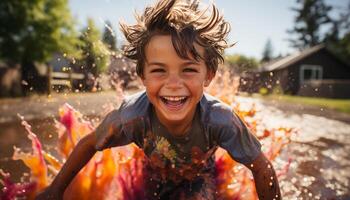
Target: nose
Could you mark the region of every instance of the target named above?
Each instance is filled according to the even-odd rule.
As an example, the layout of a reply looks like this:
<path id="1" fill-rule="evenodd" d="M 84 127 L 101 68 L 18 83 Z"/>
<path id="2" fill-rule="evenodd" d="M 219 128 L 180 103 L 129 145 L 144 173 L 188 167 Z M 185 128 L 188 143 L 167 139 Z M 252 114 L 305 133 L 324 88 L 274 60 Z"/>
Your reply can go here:
<path id="1" fill-rule="evenodd" d="M 182 84 L 182 80 L 180 76 L 177 74 L 169 74 L 169 76 L 166 82 L 166 87 L 169 89 L 177 89 L 181 88 Z"/>

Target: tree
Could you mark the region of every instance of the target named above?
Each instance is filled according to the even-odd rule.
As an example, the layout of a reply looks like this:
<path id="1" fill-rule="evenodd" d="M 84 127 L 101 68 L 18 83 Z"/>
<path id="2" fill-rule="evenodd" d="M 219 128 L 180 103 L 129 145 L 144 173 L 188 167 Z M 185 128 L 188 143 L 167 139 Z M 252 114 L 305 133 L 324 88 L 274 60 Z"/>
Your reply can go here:
<path id="1" fill-rule="evenodd" d="M 110 50 L 115 52 L 116 50 L 117 52 L 117 46 L 116 33 L 113 29 L 112 25 L 109 20 L 105 24 L 105 28 L 103 34 L 102 41 L 106 44 L 109 49 Z"/>
<path id="2" fill-rule="evenodd" d="M 35 88 L 42 84 L 38 79 L 37 72 L 34 63 L 36 62 L 43 63 L 48 61 L 55 52 L 60 52 L 64 53 L 69 57 L 74 57 L 78 55 L 78 52 L 75 48 L 78 41 L 73 27 L 73 23 L 68 6 L 68 0 L 38 0 L 34 1 L 12 0 L 0 0 L 0 56 L 2 59 L 21 64 L 22 78 L 26 84 L 23 84 L 25 92 L 30 88 Z"/>
<path id="3" fill-rule="evenodd" d="M 297 14 L 295 18 L 295 27 L 287 32 L 289 33 L 297 35 L 297 39 L 290 39 L 291 46 L 300 50 L 317 45 L 323 40 L 322 36 L 320 34 L 320 28 L 322 25 L 332 22 L 328 14 L 332 7 L 325 4 L 323 0 L 297 0 L 297 3 L 301 6 L 298 8 L 292 8 Z"/>
<path id="4" fill-rule="evenodd" d="M 273 56 L 273 50 L 272 43 L 270 39 L 268 39 L 266 43 L 263 51 L 263 55 L 261 61 L 262 62 L 270 62 L 268 61 L 272 60 Z"/>
<path id="5" fill-rule="evenodd" d="M 331 32 L 330 30 L 328 34 L 326 34 L 325 43 L 326 43 L 328 48 L 332 50 L 335 53 L 342 59 L 350 64 L 350 59 L 349 61 L 350 55 L 350 1 L 344 11 L 338 12 L 340 13 L 338 18 L 332 19 L 332 30 Z"/>
<path id="6" fill-rule="evenodd" d="M 87 27 L 83 29 L 80 37 L 81 43 L 82 57 L 80 61 L 84 69 L 87 73 L 91 73 L 95 78 L 99 76 L 98 75 L 106 70 L 109 63 L 109 53 L 108 49 L 105 45 L 101 40 L 101 36 L 100 32 L 96 27 L 92 19 L 88 19 L 88 23 Z"/>
<path id="7" fill-rule="evenodd" d="M 225 56 L 225 62 L 229 65 L 230 69 L 240 73 L 247 71 L 251 71 L 252 70 L 257 69 L 258 65 L 258 61 L 254 58 L 238 54 L 233 54 L 235 55 L 229 55 Z"/>

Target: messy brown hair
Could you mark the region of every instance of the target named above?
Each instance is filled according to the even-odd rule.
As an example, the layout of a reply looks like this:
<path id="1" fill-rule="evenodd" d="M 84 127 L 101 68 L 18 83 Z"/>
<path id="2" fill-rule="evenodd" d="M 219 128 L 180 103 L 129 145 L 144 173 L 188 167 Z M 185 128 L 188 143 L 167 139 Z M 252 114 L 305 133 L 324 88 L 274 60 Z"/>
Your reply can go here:
<path id="1" fill-rule="evenodd" d="M 145 48 L 153 35 L 170 35 L 172 40 L 173 45 L 179 57 L 183 59 L 189 59 L 189 52 L 195 60 L 203 59 L 209 72 L 215 74 L 219 63 L 223 63 L 224 59 L 222 55 L 225 48 L 230 46 L 227 41 L 226 38 L 230 30 L 230 25 L 223 19 L 215 5 L 211 6 L 211 12 L 209 16 L 207 13 L 210 8 L 199 10 L 199 0 L 160 0 L 153 6 L 145 8 L 143 15 L 135 14 L 137 23 L 133 25 L 127 25 L 124 23 L 120 23 L 121 30 L 129 43 L 124 46 L 124 55 L 129 58 L 137 62 L 136 69 L 138 76 L 143 77 L 143 70 L 146 59 L 145 54 Z M 204 58 L 197 52 L 194 46 L 195 42 L 205 48 Z"/>

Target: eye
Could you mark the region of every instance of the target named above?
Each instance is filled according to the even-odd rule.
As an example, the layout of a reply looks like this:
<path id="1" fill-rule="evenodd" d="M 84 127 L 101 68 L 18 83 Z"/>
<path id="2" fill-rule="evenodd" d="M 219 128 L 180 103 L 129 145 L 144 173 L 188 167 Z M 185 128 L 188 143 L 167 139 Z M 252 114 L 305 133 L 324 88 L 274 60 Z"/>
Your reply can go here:
<path id="1" fill-rule="evenodd" d="M 197 74 L 198 70 L 197 69 L 189 67 L 186 68 L 182 71 L 187 72 L 196 72 Z"/>
<path id="2" fill-rule="evenodd" d="M 165 70 L 161 68 L 154 68 L 156 69 L 152 69 L 150 72 L 152 73 L 156 73 L 165 72 Z"/>

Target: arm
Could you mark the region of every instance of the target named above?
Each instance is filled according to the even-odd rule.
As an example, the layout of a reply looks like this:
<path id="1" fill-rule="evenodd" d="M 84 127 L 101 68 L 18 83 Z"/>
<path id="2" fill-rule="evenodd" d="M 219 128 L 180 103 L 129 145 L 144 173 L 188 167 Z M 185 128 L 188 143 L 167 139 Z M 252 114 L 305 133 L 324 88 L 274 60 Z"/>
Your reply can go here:
<path id="1" fill-rule="evenodd" d="M 62 199 L 64 191 L 76 175 L 86 164 L 92 157 L 96 152 L 95 146 L 96 140 L 95 132 L 94 131 L 80 140 L 70 155 L 60 171 L 51 184 L 44 192 L 37 196 L 37 199 Z"/>
<path id="2" fill-rule="evenodd" d="M 270 200 L 274 199 L 277 200 L 281 199 L 281 195 L 279 186 L 276 174 L 270 161 L 265 157 L 263 153 L 262 153 L 250 164 L 245 165 L 252 171 L 254 177 L 256 190 L 258 194 L 259 199 L 262 200 Z"/>

